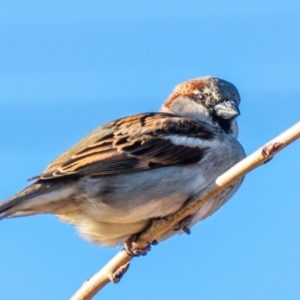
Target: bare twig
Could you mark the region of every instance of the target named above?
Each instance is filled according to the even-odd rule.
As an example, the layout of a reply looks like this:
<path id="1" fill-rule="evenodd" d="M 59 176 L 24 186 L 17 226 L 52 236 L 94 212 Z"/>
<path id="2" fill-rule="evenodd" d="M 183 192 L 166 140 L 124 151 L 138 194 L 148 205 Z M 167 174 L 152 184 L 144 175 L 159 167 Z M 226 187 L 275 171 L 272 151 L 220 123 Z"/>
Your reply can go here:
<path id="1" fill-rule="evenodd" d="M 114 276 L 113 274 L 121 267 L 125 264 L 129 262 L 133 257 L 129 256 L 126 251 L 123 250 L 118 253 L 98 272 L 83 284 L 78 291 L 74 294 L 70 300 L 88 300 L 92 298 L 95 294 L 109 282 L 115 282 Z"/>
<path id="2" fill-rule="evenodd" d="M 153 241 L 158 240 L 166 232 L 171 229 L 182 220 L 186 217 L 192 214 L 199 209 L 211 199 L 236 181 L 244 176 L 250 171 L 268 161 L 278 152 L 300 137 L 300 122 L 299 122 L 241 161 L 220 176 L 206 188 L 195 195 L 177 212 L 168 218 L 164 219 L 154 220 L 151 225 L 139 235 L 135 243 L 133 244 L 134 248 L 143 248 Z M 86 300 L 90 299 L 104 286 L 111 281 L 116 282 L 114 275 L 117 270 L 132 259 L 125 251 L 121 251 L 97 273 L 78 290 L 71 300 Z"/>

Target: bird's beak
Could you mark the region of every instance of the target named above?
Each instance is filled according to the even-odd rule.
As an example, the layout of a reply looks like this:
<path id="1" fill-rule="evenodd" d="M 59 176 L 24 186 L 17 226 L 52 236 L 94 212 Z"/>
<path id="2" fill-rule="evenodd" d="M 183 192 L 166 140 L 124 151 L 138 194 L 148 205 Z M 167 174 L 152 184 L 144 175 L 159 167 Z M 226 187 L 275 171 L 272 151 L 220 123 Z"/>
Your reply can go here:
<path id="1" fill-rule="evenodd" d="M 223 119 L 231 119 L 239 115 L 240 114 L 239 110 L 235 101 L 229 99 L 221 102 L 216 105 L 215 104 L 214 110 L 215 114 L 219 117 Z"/>

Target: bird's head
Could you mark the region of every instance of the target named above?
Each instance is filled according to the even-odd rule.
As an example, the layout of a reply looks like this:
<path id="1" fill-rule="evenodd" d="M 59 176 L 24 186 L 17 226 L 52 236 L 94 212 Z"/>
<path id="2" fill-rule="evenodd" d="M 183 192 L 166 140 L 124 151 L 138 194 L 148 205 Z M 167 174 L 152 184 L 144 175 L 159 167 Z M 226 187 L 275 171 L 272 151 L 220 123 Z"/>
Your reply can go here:
<path id="1" fill-rule="evenodd" d="M 227 133 L 237 136 L 238 131 L 235 119 L 239 114 L 239 109 L 240 97 L 238 91 L 234 85 L 224 80 L 215 77 L 207 76 L 184 82 L 176 86 L 172 94 L 167 98 L 160 111 L 171 113 L 175 115 L 197 119 L 218 126 Z"/>

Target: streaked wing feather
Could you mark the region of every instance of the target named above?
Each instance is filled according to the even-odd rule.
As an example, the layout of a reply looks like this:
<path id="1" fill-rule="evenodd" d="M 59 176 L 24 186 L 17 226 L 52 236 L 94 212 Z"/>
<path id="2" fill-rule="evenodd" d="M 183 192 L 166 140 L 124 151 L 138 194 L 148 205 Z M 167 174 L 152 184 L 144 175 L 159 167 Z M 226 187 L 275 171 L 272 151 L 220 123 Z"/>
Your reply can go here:
<path id="1" fill-rule="evenodd" d="M 198 162 L 204 157 L 208 147 L 177 145 L 173 144 L 168 137 L 174 135 L 178 136 L 200 138 L 203 140 L 210 141 L 214 139 L 213 127 L 203 122 L 197 120 L 186 118 L 181 118 L 170 114 L 162 113 L 150 113 L 137 115 L 117 120 L 104 125 L 95 130 L 76 145 L 64 153 L 51 163 L 39 178 L 43 180 L 64 176 L 81 176 L 85 175 L 94 176 L 98 176 L 109 175 L 132 172 L 167 166 L 185 164 Z"/>

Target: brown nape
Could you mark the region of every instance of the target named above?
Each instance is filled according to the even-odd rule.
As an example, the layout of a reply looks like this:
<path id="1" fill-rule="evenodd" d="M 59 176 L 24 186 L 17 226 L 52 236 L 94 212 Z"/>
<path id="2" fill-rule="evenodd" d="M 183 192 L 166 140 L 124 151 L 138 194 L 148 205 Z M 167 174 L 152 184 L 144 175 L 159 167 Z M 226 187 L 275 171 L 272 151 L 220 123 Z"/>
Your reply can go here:
<path id="1" fill-rule="evenodd" d="M 171 104 L 174 100 L 175 99 L 181 94 L 179 93 L 172 93 L 167 99 L 164 104 L 165 107 L 169 109 L 170 109 Z"/>
<path id="2" fill-rule="evenodd" d="M 175 91 L 169 96 L 164 105 L 165 107 L 170 108 L 171 103 L 179 96 L 186 96 L 193 97 L 192 91 L 197 90 L 202 91 L 207 85 L 203 80 L 195 79 L 196 80 L 191 80 L 180 85 L 176 87 Z"/>

